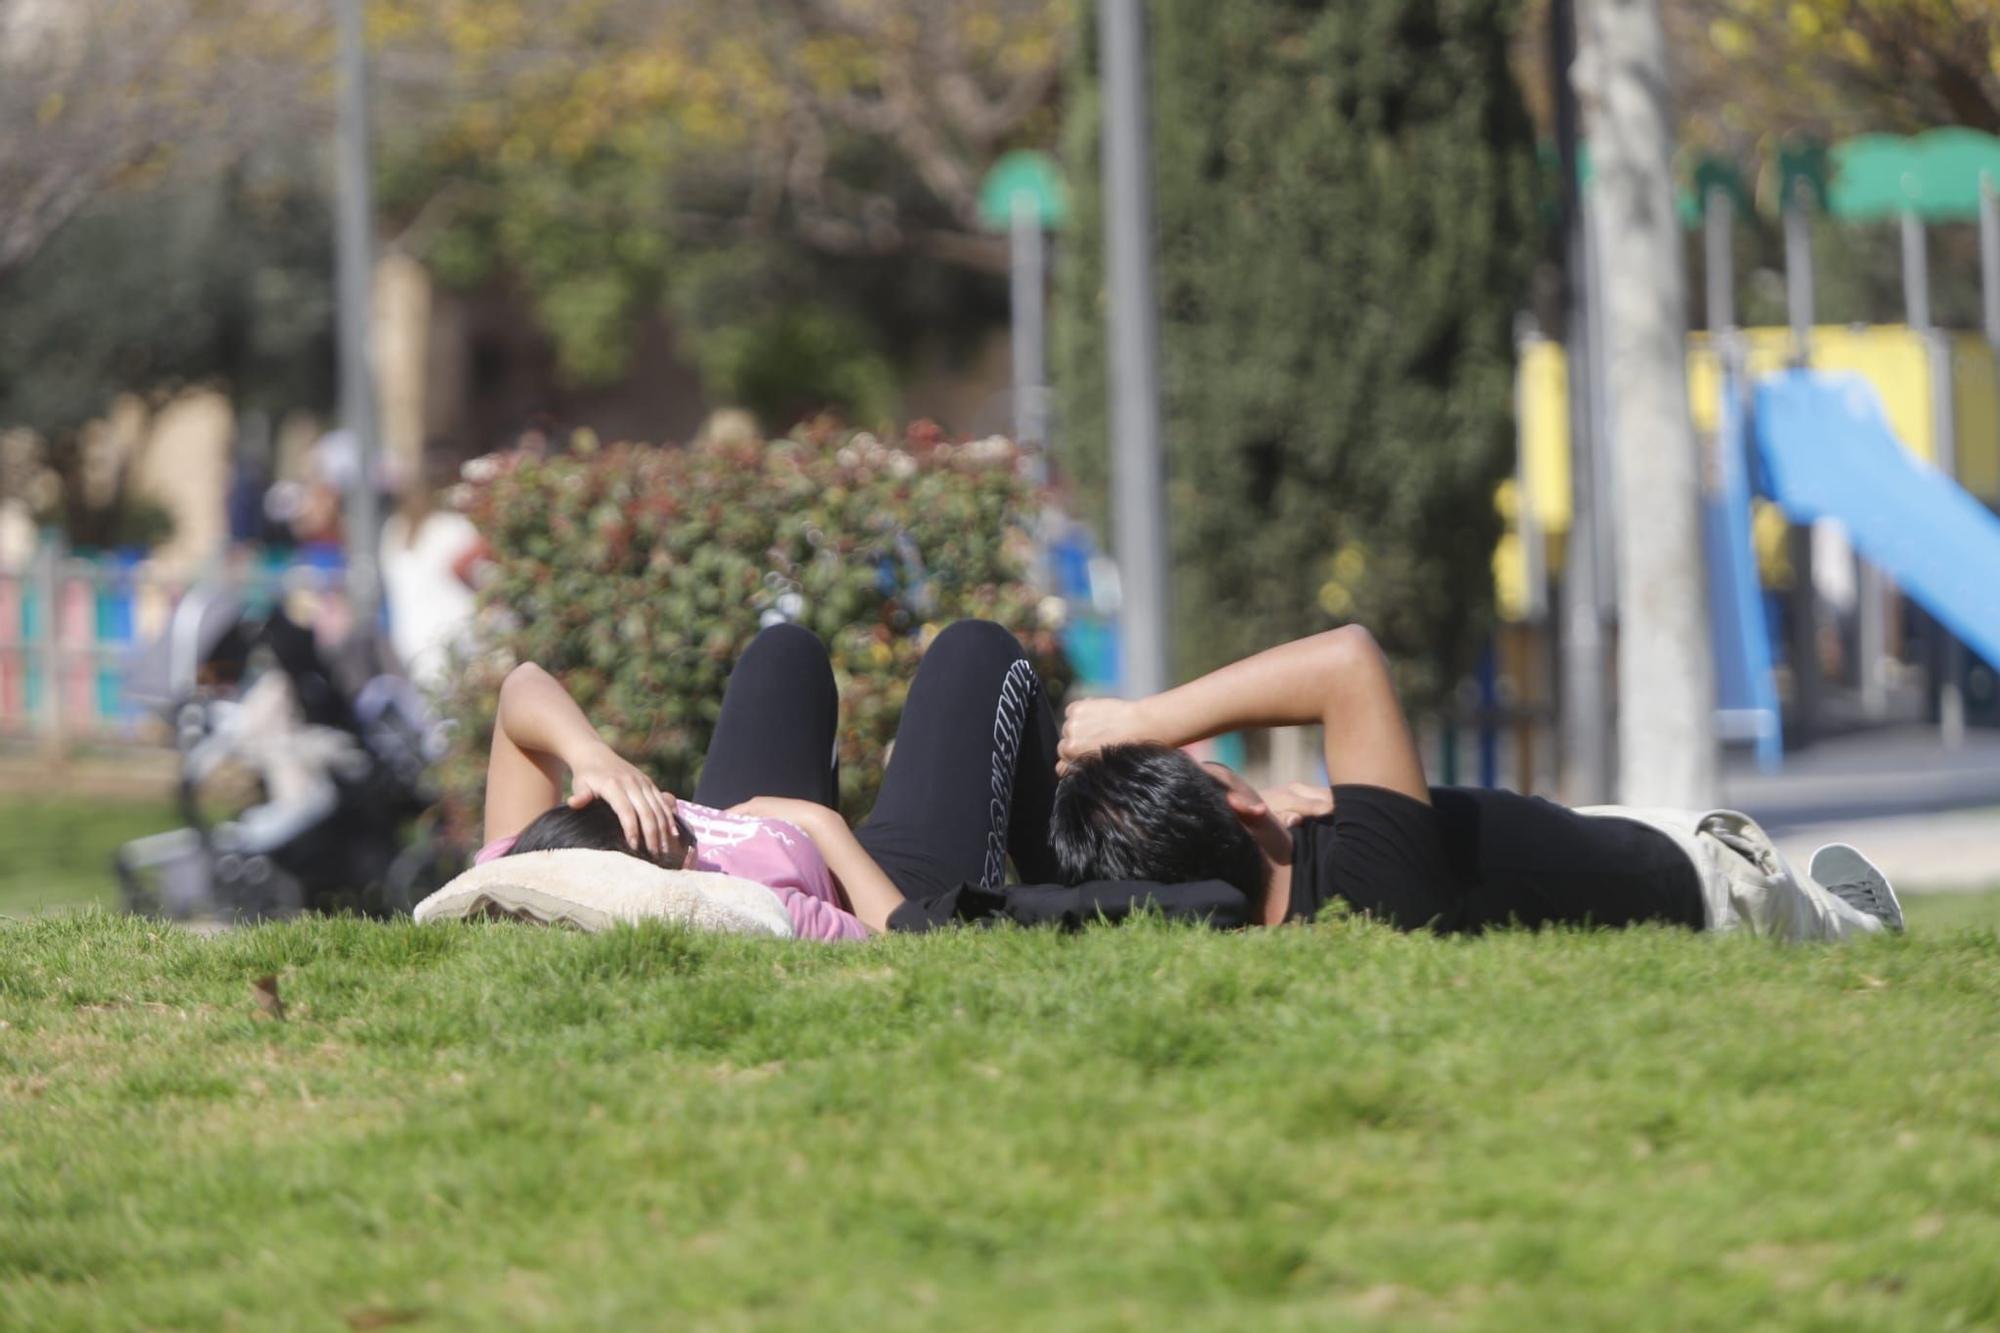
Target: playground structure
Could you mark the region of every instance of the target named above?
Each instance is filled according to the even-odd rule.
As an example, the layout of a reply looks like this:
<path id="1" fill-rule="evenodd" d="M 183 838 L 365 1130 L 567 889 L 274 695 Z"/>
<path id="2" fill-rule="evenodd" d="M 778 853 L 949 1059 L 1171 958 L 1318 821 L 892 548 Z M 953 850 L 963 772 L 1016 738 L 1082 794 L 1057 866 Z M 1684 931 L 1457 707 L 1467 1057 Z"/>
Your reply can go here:
<path id="1" fill-rule="evenodd" d="M 1689 405 L 1704 454 L 1704 535 L 1722 738 L 1753 746 L 1761 769 L 1776 769 L 1784 752 L 1832 726 L 1886 721 L 1920 697 L 1945 746 L 1959 745 L 1969 723 L 2000 721 L 1995 682 L 2000 663 L 2000 463 L 2000 140 L 1968 131 L 1940 130 L 1906 140 L 1873 135 L 1824 149 L 1786 150 L 1774 165 L 1784 227 L 1788 327 L 1738 328 L 1734 315 L 1733 219 L 1750 195 L 1726 164 L 1703 162 L 1682 205 L 1684 219 L 1703 227 L 1709 329 L 1689 336 Z M 1510 526 L 1494 561 L 1515 697 L 1536 698 L 1541 627 L 1549 622 L 1548 580 L 1573 542 L 1568 358 L 1559 343 L 1524 337 L 1517 383 L 1519 469 L 1499 499 Z M 1815 326 L 1809 212 L 1816 207 L 1844 223 L 1895 221 L 1901 226 L 1905 320 L 1900 326 Z M 1925 227 L 1968 220 L 1979 223 L 1984 328 L 1977 334 L 1939 330 L 1931 321 Z M 1587 441 L 1601 483 L 1615 463 L 1600 424 Z M 1590 539 L 1606 564 L 1616 548 L 1603 509 Z M 1519 746 L 1514 782 L 1532 786 L 1530 745 Z M 1826 623 L 1827 601 L 1851 626 Z M 1922 679 L 1920 695 L 1896 683 Z M 1600 402 L 1583 419 L 1602 423 Z"/>

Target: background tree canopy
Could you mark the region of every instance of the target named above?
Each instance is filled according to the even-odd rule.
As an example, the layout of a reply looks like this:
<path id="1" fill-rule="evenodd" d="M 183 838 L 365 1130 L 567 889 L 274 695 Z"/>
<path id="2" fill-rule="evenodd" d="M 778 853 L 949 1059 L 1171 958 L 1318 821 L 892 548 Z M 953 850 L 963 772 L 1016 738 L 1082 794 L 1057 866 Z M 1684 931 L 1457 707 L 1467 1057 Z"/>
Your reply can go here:
<path id="1" fill-rule="evenodd" d="M 222 389 L 245 410 L 324 410 L 331 404 L 333 376 L 330 216 L 318 184 L 279 163 L 243 163 L 219 175 L 195 179 L 172 173 L 149 190 L 101 195 L 0 283 L 0 425 L 28 423 L 43 435 L 49 463 L 63 483 L 58 520 L 77 545 L 106 546 L 141 541 L 121 481 L 106 495 L 82 484 L 84 428 L 124 393 L 160 394 L 195 385 Z"/>
<path id="2" fill-rule="evenodd" d="M 2000 133 L 2000 10 L 1989 4 L 1936 0 L 1669 0 L 1664 7 L 1676 56 L 1685 140 L 1700 148 L 1742 154 L 1778 135 L 1802 133 L 1829 140 L 1870 132 L 1904 133 L 1944 125 L 1959 125 Z"/>
<path id="3" fill-rule="evenodd" d="M 898 361 L 921 339 L 961 339 L 1004 319 L 1004 244 L 977 227 L 976 190 L 989 164 L 1009 147 L 1052 139 L 1066 12 L 1056 0 L 979 0 L 940 6 L 920 0 L 691 0 L 667 7 L 645 0 L 486 0 L 475 6 L 384 0 L 375 9 L 385 96 L 413 113 L 385 119 L 387 206 L 404 221 L 403 238 L 448 281 L 471 285 L 501 273 L 520 283 L 555 344 L 563 372 L 578 383 L 613 379 L 627 372 L 634 331 L 647 314 L 669 313 L 715 398 L 750 405 L 775 422 L 829 402 L 872 420 L 890 411 Z"/>
<path id="4" fill-rule="evenodd" d="M 1104 398 L 1093 5 L 1073 0 L 370 0 L 384 242 L 420 256 L 445 282 L 518 293 L 574 382 L 631 376 L 634 333 L 664 313 L 715 401 L 748 404 L 774 426 L 828 405 L 870 422 L 889 414 L 913 349 L 968 345 L 1005 320 L 1004 242 L 976 224 L 976 186 L 1002 151 L 1063 141 L 1078 221 L 1062 239 L 1056 358 L 1068 459 L 1090 494 L 1101 493 Z M 1505 465 L 1508 332 L 1533 247 L 1527 102 L 1544 99 L 1542 0 L 1151 2 L 1161 255 L 1183 671 L 1334 619 L 1367 618 L 1433 687 L 1454 677 L 1480 630 L 1493 479 Z M 325 404 L 331 259 L 326 243 L 332 39 L 325 0 L 0 0 L 0 199 L 0 425 L 34 425 L 57 443 L 122 393 L 209 382 L 283 407 Z M 1780 133 L 2000 124 L 1999 18 L 1937 0 L 1664 0 L 1687 141 L 1753 163 Z M 1828 319 L 1894 319 L 1900 307 L 1893 234 L 1829 227 L 1820 235 L 1821 309 Z M 1775 228 L 1747 219 L 1739 248 L 1747 319 L 1781 313 Z M 1971 317 L 1970 233 L 1934 237 L 1939 318 Z"/>
<path id="5" fill-rule="evenodd" d="M 1469 667 L 1490 600 L 1494 486 L 1510 465 L 1511 324 L 1524 298 L 1536 227 L 1532 127 L 1506 63 L 1515 7 L 1504 0 L 1449 4 L 1377 0 L 1307 6 L 1271 0 L 1152 0 L 1150 33 L 1178 671 L 1187 674 L 1310 630 L 1352 619 L 1368 622 L 1409 669 L 1405 687 L 1433 695 Z M 1095 47 L 1085 40 L 1078 54 L 1065 144 L 1078 206 L 1061 273 L 1057 352 L 1067 457 L 1088 490 L 1101 494 L 1107 443 Z"/>

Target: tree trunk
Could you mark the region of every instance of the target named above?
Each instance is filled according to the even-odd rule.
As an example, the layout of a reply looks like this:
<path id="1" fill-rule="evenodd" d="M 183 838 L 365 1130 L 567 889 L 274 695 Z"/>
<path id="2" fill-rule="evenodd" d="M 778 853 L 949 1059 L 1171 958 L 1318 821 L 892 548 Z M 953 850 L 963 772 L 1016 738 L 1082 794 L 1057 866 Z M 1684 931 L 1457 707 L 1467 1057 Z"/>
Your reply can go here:
<path id="1" fill-rule="evenodd" d="M 1701 542 L 1699 457 L 1687 401 L 1685 272 L 1672 177 L 1673 125 L 1666 73 L 1666 44 L 1657 0 L 1586 0 L 1585 55 L 1579 86 L 1601 208 L 1611 442 L 1619 548 L 1618 800 L 1640 806 L 1704 807 L 1718 798 L 1714 668 L 1706 606 L 1704 550 Z"/>

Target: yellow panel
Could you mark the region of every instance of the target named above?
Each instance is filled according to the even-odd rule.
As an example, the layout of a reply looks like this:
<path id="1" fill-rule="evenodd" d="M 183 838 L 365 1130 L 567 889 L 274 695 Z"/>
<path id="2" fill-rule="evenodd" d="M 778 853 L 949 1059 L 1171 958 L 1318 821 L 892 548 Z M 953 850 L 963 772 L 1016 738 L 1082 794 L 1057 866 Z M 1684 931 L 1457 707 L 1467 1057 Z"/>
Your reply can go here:
<path id="1" fill-rule="evenodd" d="M 1719 361 L 1706 335 L 1697 334 L 1690 337 L 1687 352 L 1687 371 L 1690 414 L 1696 430 L 1703 434 L 1711 434 L 1717 429 L 1721 371 Z"/>
<path id="2" fill-rule="evenodd" d="M 1762 587 L 1784 590 L 1793 587 L 1794 575 L 1788 543 L 1789 525 L 1783 512 L 1769 500 L 1758 498 L 1752 501 L 1751 537 Z"/>
<path id="3" fill-rule="evenodd" d="M 1786 328 L 1759 327 L 1740 331 L 1739 336 L 1745 344 L 1747 369 L 1751 376 L 1756 377 L 1774 373 L 1785 368 L 1790 361 L 1792 347 L 1790 331 Z"/>
<path id="4" fill-rule="evenodd" d="M 1497 612 L 1504 622 L 1518 622 L 1526 619 L 1529 605 L 1527 560 L 1522 541 L 1517 532 L 1510 530 L 1501 536 L 1492 555 L 1492 570 L 1496 592 Z"/>
<path id="5" fill-rule="evenodd" d="M 1570 469 L 1566 362 L 1561 344 L 1545 339 L 1529 339 L 1521 343 L 1517 387 L 1518 437 L 1531 511 L 1546 532 L 1566 532 L 1570 519 L 1572 492 Z"/>
<path id="6" fill-rule="evenodd" d="M 1922 338 L 1903 326 L 1816 327 L 1813 334 L 1812 363 L 1815 369 L 1856 372 L 1868 380 L 1880 395 L 1891 430 L 1910 452 L 1928 462 L 1936 459 L 1929 353 Z"/>
<path id="7" fill-rule="evenodd" d="M 2000 377 L 1992 350 L 1981 336 L 1960 333 L 1952 338 L 1953 416 L 1959 482 L 1972 494 L 1989 503 L 2000 503 Z"/>
<path id="8" fill-rule="evenodd" d="M 1817 369 L 1857 373 L 1870 382 L 1882 400 L 1892 431 L 1914 454 L 1927 460 L 1935 458 L 1929 356 L 1923 339 L 1902 325 L 1884 326 L 1817 326 L 1812 333 L 1812 365 Z M 1530 491 L 1547 528 L 1566 531 L 1569 499 L 1566 365 L 1561 344 L 1535 338 L 1521 345 L 1521 436 L 1530 458 Z M 1720 370 L 1706 333 L 1690 334 L 1687 356 L 1691 416 L 1698 431 L 1714 431 Z M 1781 371 L 1789 363 L 1792 341 L 1787 327 L 1760 327 L 1741 331 L 1748 373 L 1755 378 Z M 2000 405 L 1982 409 L 1974 404 L 1975 419 L 2000 418 Z M 1989 377 L 1984 390 L 1987 403 L 2000 399 L 2000 391 Z"/>

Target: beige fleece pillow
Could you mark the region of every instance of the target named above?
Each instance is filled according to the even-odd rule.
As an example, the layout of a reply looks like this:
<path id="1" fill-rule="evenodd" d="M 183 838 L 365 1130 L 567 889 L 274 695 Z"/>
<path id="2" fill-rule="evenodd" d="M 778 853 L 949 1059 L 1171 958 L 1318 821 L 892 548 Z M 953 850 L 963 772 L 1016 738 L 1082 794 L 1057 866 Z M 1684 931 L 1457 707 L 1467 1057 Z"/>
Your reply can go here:
<path id="1" fill-rule="evenodd" d="M 504 856 L 467 870 L 417 904 L 413 914 L 417 922 L 502 918 L 594 931 L 649 919 L 674 921 L 703 932 L 791 938 L 794 933 L 788 913 L 775 892 L 755 882 L 717 873 L 667 869 L 622 853 L 585 849 L 563 849 Z"/>

